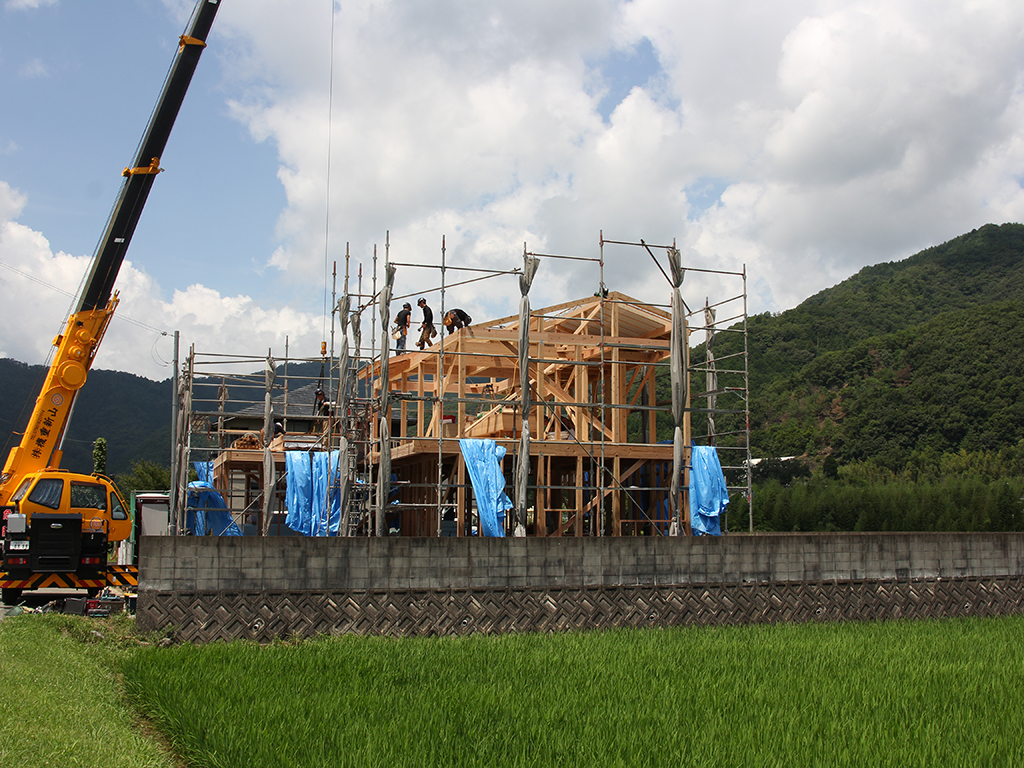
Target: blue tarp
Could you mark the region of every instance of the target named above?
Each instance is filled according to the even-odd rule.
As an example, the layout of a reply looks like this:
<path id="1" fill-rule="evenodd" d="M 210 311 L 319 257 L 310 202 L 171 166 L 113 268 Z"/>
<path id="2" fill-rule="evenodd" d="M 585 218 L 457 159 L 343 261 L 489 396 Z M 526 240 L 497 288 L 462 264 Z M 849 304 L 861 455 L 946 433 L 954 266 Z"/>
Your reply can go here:
<path id="1" fill-rule="evenodd" d="M 186 523 L 186 527 L 196 535 L 241 536 L 242 532 L 232 519 L 222 495 L 216 490 L 210 481 L 212 473 L 212 462 L 193 462 L 199 479 L 188 483 Z"/>
<path id="2" fill-rule="evenodd" d="M 286 499 L 287 509 L 286 526 L 302 535 L 309 536 L 320 536 L 337 535 L 340 521 L 340 487 L 337 481 L 339 450 L 329 452 L 287 451 L 286 456 L 287 488 Z"/>
<path id="3" fill-rule="evenodd" d="M 694 535 L 721 535 L 720 516 L 730 501 L 725 479 L 715 447 L 692 445 L 692 467 L 690 475 L 690 488 L 689 492 L 691 528 Z"/>
<path id="4" fill-rule="evenodd" d="M 512 502 L 505 492 L 505 479 L 500 466 L 500 462 L 507 450 L 491 439 L 460 439 L 460 447 L 468 468 L 479 515 L 481 536 L 505 537 L 505 511 L 513 507 Z"/>

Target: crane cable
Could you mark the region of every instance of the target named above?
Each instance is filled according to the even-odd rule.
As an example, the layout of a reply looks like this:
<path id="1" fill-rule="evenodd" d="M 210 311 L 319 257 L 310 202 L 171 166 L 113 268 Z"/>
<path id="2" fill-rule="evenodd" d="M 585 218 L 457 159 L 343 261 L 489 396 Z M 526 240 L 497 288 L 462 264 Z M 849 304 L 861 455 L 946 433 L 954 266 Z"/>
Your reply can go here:
<path id="1" fill-rule="evenodd" d="M 333 121 L 333 98 L 335 55 L 335 16 L 336 0 L 330 0 L 331 14 L 330 59 L 329 76 L 328 129 L 326 175 L 326 200 L 325 223 L 323 300 L 322 333 L 322 340 L 326 343 L 327 335 L 328 299 L 328 274 L 330 262 L 329 256 L 330 246 L 329 240 L 330 232 L 331 168 Z"/>

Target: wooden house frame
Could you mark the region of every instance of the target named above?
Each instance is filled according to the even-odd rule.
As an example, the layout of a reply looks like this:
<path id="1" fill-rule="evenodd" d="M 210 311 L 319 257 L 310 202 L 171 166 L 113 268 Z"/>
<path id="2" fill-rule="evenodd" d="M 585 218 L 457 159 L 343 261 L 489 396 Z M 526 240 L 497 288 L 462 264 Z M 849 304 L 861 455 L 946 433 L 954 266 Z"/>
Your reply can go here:
<path id="1" fill-rule="evenodd" d="M 669 495 L 672 466 L 672 444 L 657 442 L 657 417 L 670 411 L 669 403 L 657 403 L 655 372 L 669 364 L 671 317 L 665 310 L 613 291 L 531 311 L 528 358 L 530 388 L 530 502 L 533 514 L 527 520 L 526 535 L 552 536 L 665 534 L 671 522 Z M 388 527 L 407 535 L 464 535 L 471 529 L 470 486 L 459 438 L 491 438 L 507 449 L 503 469 L 508 477 L 511 463 L 518 462 L 522 401 L 519 366 L 520 323 L 518 315 L 472 325 L 440 339 L 424 351 L 414 350 L 388 358 L 388 421 L 399 426 L 390 436 L 390 458 L 394 481 Z M 362 372 L 370 381 L 375 402 L 383 402 L 380 360 Z M 684 445 L 689 445 L 689 415 L 684 419 Z M 685 511 L 685 477 L 680 503 Z M 379 442 L 379 426 L 374 426 L 373 438 Z M 379 462 L 379 447 L 370 460 Z"/>

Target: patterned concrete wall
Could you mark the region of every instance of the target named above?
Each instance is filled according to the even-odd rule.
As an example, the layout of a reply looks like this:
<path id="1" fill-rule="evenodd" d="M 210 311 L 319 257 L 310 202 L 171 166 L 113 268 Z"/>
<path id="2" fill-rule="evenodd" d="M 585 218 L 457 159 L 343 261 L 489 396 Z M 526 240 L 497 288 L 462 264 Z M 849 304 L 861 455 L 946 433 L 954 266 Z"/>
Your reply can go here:
<path id="1" fill-rule="evenodd" d="M 704 624 L 1002 614 L 1024 612 L 1024 534 L 825 534 L 821 535 L 731 535 L 723 538 L 393 539 L 218 538 L 154 537 L 142 541 L 138 617 L 143 629 L 173 625 L 179 638 L 190 641 L 242 638 L 261 640 L 323 632 L 394 635 L 535 631 L 653 625 Z"/>

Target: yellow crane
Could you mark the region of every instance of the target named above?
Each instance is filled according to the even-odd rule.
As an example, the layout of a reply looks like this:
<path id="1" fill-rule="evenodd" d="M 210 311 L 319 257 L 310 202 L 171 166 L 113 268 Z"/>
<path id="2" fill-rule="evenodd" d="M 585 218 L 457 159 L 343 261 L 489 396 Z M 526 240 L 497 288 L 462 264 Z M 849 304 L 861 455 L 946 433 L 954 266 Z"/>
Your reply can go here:
<path id="1" fill-rule="evenodd" d="M 170 70 L 132 167 L 123 170 L 124 182 L 97 250 L 87 279 L 63 333 L 54 339 L 55 354 L 19 445 L 10 450 L 0 478 L 0 505 L 3 549 L 0 564 L 0 587 L 5 604 L 17 601 L 24 590 L 47 587 L 82 588 L 94 593 L 109 583 L 130 584 L 138 578 L 134 568 L 107 564 L 108 544 L 129 538 L 132 526 L 125 503 L 113 482 L 101 474 L 83 475 L 60 469 L 63 441 L 77 393 L 81 390 L 119 300 L 113 287 L 156 175 L 161 171 L 160 160 L 219 7 L 219 0 L 198 0 Z"/>

